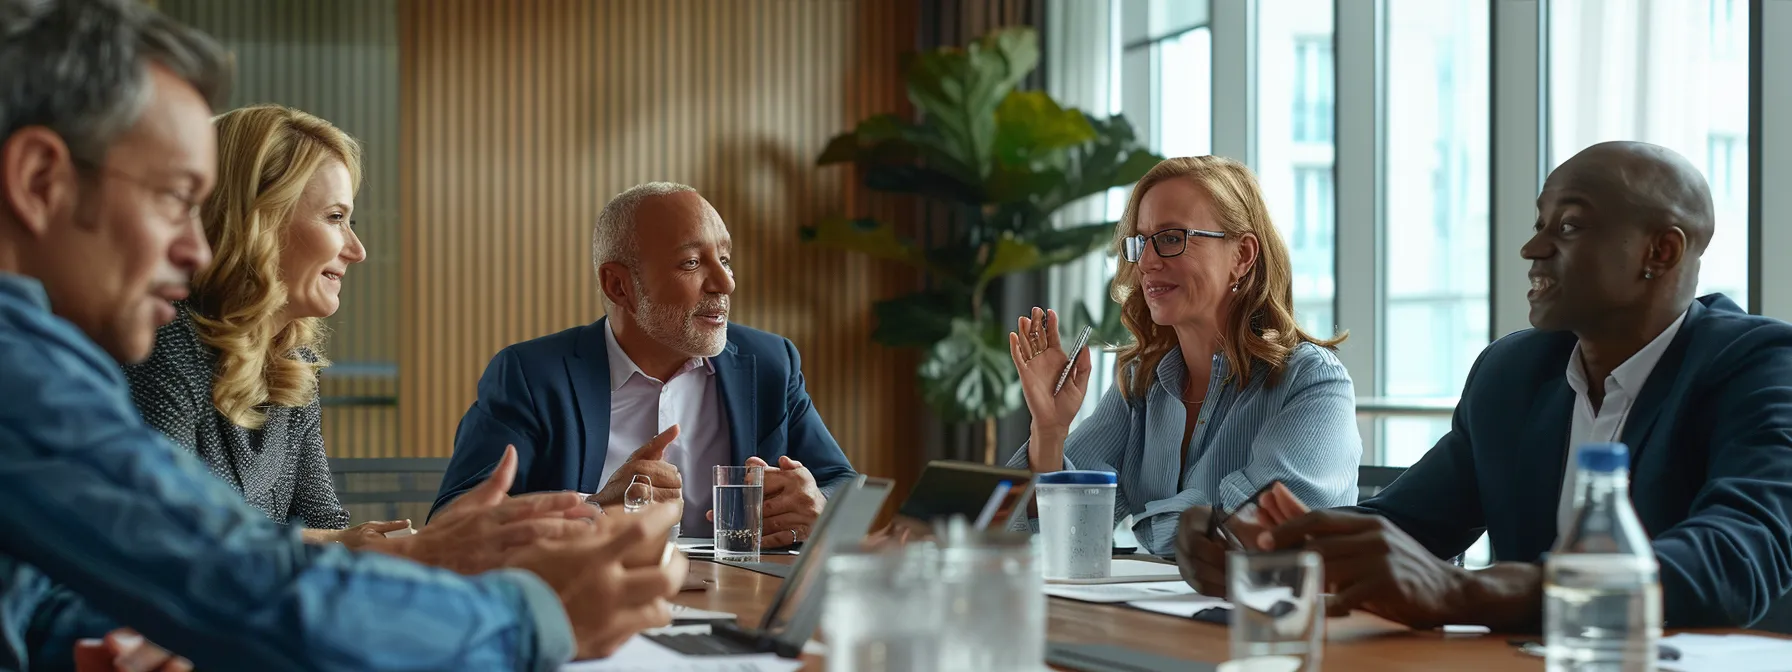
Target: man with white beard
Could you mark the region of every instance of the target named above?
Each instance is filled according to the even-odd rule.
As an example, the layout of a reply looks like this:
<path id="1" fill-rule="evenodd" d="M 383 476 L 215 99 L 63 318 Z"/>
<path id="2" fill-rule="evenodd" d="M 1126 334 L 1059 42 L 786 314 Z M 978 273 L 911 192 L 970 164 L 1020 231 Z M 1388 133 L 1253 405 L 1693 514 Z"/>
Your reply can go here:
<path id="1" fill-rule="evenodd" d="M 733 281 L 731 237 L 717 211 L 690 186 L 655 181 L 628 189 L 608 202 L 593 228 L 592 254 L 608 316 L 590 324 L 510 346 L 495 355 L 478 384 L 478 398 L 458 426 L 453 457 L 434 506 L 436 511 L 481 480 L 502 455 L 491 446 L 515 445 L 520 459 L 513 493 L 558 490 L 588 492 L 600 506 L 618 505 L 635 475 L 651 478 L 655 501 L 683 501 L 682 534 L 703 537 L 711 527 L 711 474 L 715 465 L 765 465 L 762 546 L 787 547 L 808 537 L 831 491 L 856 474 L 810 402 L 795 346 L 786 338 L 728 322 Z"/>

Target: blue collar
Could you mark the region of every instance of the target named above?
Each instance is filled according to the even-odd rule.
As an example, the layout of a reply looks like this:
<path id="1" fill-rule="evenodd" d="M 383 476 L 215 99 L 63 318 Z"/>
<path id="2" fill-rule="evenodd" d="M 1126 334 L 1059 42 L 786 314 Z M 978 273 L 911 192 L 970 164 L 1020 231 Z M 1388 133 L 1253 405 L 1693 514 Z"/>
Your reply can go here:
<path id="1" fill-rule="evenodd" d="M 0 294 L 7 295 L 24 301 L 39 309 L 48 310 L 50 306 L 47 294 L 41 282 L 32 277 L 3 272 L 0 272 Z"/>

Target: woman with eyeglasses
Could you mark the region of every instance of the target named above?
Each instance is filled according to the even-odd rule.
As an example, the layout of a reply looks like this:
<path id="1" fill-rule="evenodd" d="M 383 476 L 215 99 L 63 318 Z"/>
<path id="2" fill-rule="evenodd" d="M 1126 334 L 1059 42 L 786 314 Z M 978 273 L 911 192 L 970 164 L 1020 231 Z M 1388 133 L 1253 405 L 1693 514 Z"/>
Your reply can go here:
<path id="1" fill-rule="evenodd" d="M 1110 290 L 1132 339 L 1117 351 L 1116 379 L 1090 416 L 1073 431 L 1069 428 L 1087 393 L 1091 366 L 1088 350 L 1079 353 L 1071 376 L 1057 387 L 1070 358 L 1061 347 L 1057 312 L 1034 309 L 1010 336 L 1011 352 L 1032 419 L 1029 443 L 1010 462 L 1039 473 L 1070 469 L 1110 471 L 1117 473 L 1116 521 L 1131 514 L 1140 547 L 1154 555 L 1174 553 L 1179 516 L 1189 508 L 1233 510 L 1269 483 L 1280 481 L 1304 502 L 1325 507 L 1355 504 L 1360 448 L 1351 378 L 1333 351 L 1343 337 L 1325 341 L 1303 332 L 1293 316 L 1291 253 L 1273 225 L 1255 177 L 1245 166 L 1229 159 L 1205 156 L 1167 159 L 1137 183 L 1116 233 L 1122 259 Z"/>

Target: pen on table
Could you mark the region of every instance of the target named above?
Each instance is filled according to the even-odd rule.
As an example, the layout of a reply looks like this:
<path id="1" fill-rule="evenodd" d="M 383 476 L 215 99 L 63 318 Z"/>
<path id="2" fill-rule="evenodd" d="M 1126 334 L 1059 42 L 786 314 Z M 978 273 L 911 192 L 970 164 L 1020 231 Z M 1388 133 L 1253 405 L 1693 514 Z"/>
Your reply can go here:
<path id="1" fill-rule="evenodd" d="M 1012 488 L 1012 482 L 1004 480 L 998 483 L 976 520 L 973 529 L 980 530 L 986 529 L 993 518 L 1005 496 Z"/>
<path id="2" fill-rule="evenodd" d="M 1070 353 L 1069 360 L 1056 382 L 1053 392 L 1054 396 L 1061 390 L 1074 368 L 1078 357 L 1085 346 L 1092 331 L 1092 326 L 1085 325 L 1079 335 L 1076 346 Z"/>

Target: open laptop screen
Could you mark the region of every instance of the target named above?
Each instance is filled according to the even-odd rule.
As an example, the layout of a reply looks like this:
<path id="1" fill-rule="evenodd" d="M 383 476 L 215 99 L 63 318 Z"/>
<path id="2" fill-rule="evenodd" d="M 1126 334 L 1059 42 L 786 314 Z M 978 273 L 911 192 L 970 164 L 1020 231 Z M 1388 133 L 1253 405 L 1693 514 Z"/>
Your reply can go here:
<path id="1" fill-rule="evenodd" d="M 893 482 L 887 479 L 861 477 L 857 488 L 849 484 L 837 491 L 833 500 L 828 503 L 812 537 L 804 542 L 799 560 L 766 613 L 760 629 L 765 634 L 790 644 L 800 646 L 809 639 L 820 620 L 821 600 L 810 597 L 819 594 L 828 558 L 844 549 L 849 550 L 862 542 L 893 486 Z"/>

